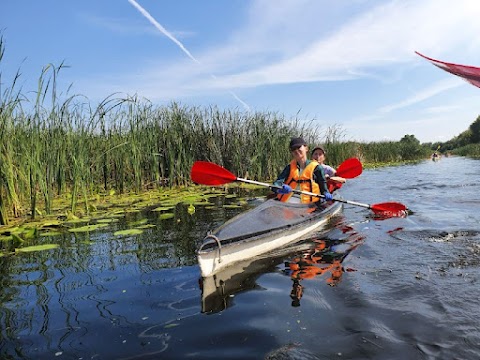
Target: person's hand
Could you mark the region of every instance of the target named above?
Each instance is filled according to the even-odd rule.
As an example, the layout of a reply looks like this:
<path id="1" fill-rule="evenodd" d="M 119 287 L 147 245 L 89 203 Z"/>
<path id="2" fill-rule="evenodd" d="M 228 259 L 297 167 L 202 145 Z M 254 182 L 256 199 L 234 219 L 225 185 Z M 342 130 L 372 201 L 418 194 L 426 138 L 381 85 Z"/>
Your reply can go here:
<path id="1" fill-rule="evenodd" d="M 332 193 L 326 192 L 323 194 L 326 201 L 332 201 L 333 199 L 333 195 L 331 194 Z"/>
<path id="2" fill-rule="evenodd" d="M 292 188 L 288 185 L 287 184 L 283 184 L 281 189 L 277 189 L 279 190 L 277 192 L 281 194 L 287 194 L 291 192 L 292 192 Z"/>

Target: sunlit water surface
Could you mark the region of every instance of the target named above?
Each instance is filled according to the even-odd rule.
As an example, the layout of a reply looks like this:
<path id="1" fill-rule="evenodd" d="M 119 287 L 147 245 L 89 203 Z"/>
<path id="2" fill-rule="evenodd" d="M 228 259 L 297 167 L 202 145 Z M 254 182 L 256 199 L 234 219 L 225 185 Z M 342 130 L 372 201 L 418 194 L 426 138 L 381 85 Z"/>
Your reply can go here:
<path id="1" fill-rule="evenodd" d="M 406 204 L 413 213 L 404 218 L 374 219 L 370 210 L 346 204 L 342 215 L 334 219 L 332 232 L 315 234 L 309 239 L 273 254 L 268 258 L 242 264 L 229 275 L 212 282 L 201 279 L 194 252 L 206 232 L 238 213 L 258 204 L 263 198 L 252 198 L 244 208 L 232 209 L 222 207 L 223 202 L 236 203 L 236 199 L 217 198 L 215 210 L 198 207 L 190 216 L 184 207 L 177 207 L 175 219 L 159 220 L 157 214 L 148 214 L 149 222 L 157 226 L 136 237 L 113 238 L 113 231 L 136 219 L 134 215 L 107 232 L 93 232 L 88 235 L 65 235 L 54 240 L 62 245 L 59 249 L 0 258 L 0 358 L 5 359 L 232 359 L 480 359 L 480 291 L 479 287 L 480 239 L 480 161 L 454 157 L 412 165 L 364 171 L 360 177 L 348 181 L 341 191 L 342 198 L 368 204 L 396 201 Z"/>

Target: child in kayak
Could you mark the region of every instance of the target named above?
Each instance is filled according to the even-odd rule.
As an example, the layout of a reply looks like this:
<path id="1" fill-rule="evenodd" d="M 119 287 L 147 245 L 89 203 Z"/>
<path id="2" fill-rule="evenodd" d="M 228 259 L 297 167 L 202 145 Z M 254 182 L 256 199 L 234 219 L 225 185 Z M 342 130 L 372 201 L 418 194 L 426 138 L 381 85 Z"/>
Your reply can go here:
<path id="1" fill-rule="evenodd" d="M 303 138 L 292 138 L 290 142 L 289 146 L 293 159 L 284 169 L 273 184 L 282 187 L 276 191 L 277 193 L 277 198 L 281 201 L 308 203 L 320 201 L 321 197 L 311 196 L 303 194 L 299 197 L 293 197 L 293 189 L 311 192 L 318 194 L 322 194 L 327 201 L 331 201 L 333 198 L 327 187 L 327 182 L 323 168 L 317 161 L 312 161 L 307 158 L 308 148 L 307 144 Z"/>
<path id="2" fill-rule="evenodd" d="M 337 170 L 328 165 L 324 164 L 326 157 L 324 147 L 318 146 L 312 150 L 311 155 L 312 159 L 318 162 L 322 166 L 327 180 L 327 184 L 329 192 L 333 192 L 334 190 L 339 189 L 346 180 L 345 178 L 336 175 Z"/>

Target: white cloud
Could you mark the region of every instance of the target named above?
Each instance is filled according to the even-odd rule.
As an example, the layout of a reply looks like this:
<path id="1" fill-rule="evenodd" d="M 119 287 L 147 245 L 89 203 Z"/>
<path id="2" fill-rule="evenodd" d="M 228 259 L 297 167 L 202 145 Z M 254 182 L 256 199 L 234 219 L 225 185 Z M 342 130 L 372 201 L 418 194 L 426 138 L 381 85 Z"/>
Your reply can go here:
<path id="1" fill-rule="evenodd" d="M 426 100 L 434 96 L 443 92 L 460 86 L 465 83 L 457 78 L 449 77 L 445 79 L 440 81 L 429 87 L 417 92 L 411 96 L 395 104 L 386 105 L 378 110 L 381 113 L 389 113 L 395 110 L 407 107 Z"/>
<path id="2" fill-rule="evenodd" d="M 300 4 L 296 1 L 259 1 L 254 3 L 245 27 L 236 30 L 231 37 L 231 41 L 216 48 L 206 49 L 195 56 L 202 65 L 197 67 L 182 61 L 172 64 L 164 64 L 150 68 L 139 78 L 143 87 L 157 88 L 161 93 L 165 83 L 170 92 L 176 86 L 176 93 L 195 91 L 221 91 L 238 88 L 252 88 L 265 85 L 353 79 L 368 75 L 367 69 L 380 68 L 386 69 L 390 66 L 419 61 L 413 50 L 420 50 L 426 53 L 449 53 L 451 49 L 464 45 L 467 41 L 462 33 L 466 26 L 479 33 L 480 27 L 476 13 L 473 9 L 477 7 L 477 0 L 464 0 L 452 6 L 450 0 L 410 1 L 394 1 L 367 9 L 355 16 L 348 14 L 349 21 L 326 33 L 320 21 L 316 20 L 312 10 L 321 11 L 314 1 L 303 0 Z M 161 85 L 148 84 L 148 79 L 162 79 Z M 335 7 L 332 11 L 345 12 L 347 8 Z M 309 35 L 300 29 L 309 29 Z M 218 75 L 214 80 L 208 74 Z M 320 11 L 316 19 L 323 17 Z"/>
<path id="3" fill-rule="evenodd" d="M 242 97 L 255 98 L 255 88 L 266 86 L 328 81 L 368 80 L 369 84 L 361 83 L 360 91 L 369 91 L 372 82 L 392 85 L 390 93 L 371 93 L 371 109 L 362 109 L 364 115 L 352 114 L 340 108 L 338 118 L 349 119 L 348 133 L 355 134 L 358 127 L 367 139 L 372 122 L 387 121 L 389 129 L 382 130 L 387 136 L 395 139 L 402 133 L 432 132 L 427 128 L 392 115 L 403 109 L 412 110 L 418 104 L 462 85 L 462 81 L 437 69 L 414 53 L 415 50 L 440 59 L 467 64 L 480 50 L 480 41 L 470 34 L 480 34 L 480 23 L 477 18 L 478 0 L 459 0 L 453 7 L 450 0 L 409 0 L 384 2 L 362 1 L 343 5 L 324 0 L 278 1 L 254 0 L 243 24 L 224 36 L 225 42 L 209 48 L 196 47 L 194 54 L 199 63 L 194 63 L 179 50 L 174 63 L 168 57 L 140 59 L 133 72 L 129 74 L 106 76 L 96 82 L 108 95 L 114 91 L 131 93 L 136 92 L 153 101 L 188 98 L 211 98 L 212 103 L 218 103 L 214 96 L 228 97 L 230 92 L 244 89 Z M 414 82 L 411 71 L 421 67 L 425 67 L 424 73 L 437 75 L 434 85 L 418 90 L 420 83 L 408 87 L 404 84 Z M 458 58 L 459 50 L 467 48 L 468 52 L 460 51 L 466 58 Z M 267 105 L 274 108 L 278 105 L 273 100 Z M 308 111 L 317 115 L 313 106 Z M 173 34 L 178 30 L 167 28 Z M 404 82 L 402 89 L 396 85 Z M 358 81 L 351 86 L 360 86 Z M 292 107 L 300 106 L 296 102 Z"/>
<path id="4" fill-rule="evenodd" d="M 423 110 L 424 113 L 429 114 L 438 114 L 456 111 L 461 108 L 460 106 L 456 105 L 446 105 L 444 106 L 440 106 L 430 107 Z"/>

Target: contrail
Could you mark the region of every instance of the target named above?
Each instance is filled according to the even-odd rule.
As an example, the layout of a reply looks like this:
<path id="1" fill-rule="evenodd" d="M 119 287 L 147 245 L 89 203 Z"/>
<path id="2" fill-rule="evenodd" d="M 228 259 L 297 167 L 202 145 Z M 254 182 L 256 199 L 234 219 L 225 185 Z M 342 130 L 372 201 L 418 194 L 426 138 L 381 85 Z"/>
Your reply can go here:
<path id="1" fill-rule="evenodd" d="M 149 20 L 151 24 L 152 24 L 161 32 L 179 46 L 182 51 L 191 59 L 195 62 L 199 63 L 197 59 L 193 57 L 193 55 L 185 48 L 183 44 L 179 41 L 169 32 L 160 24 L 142 7 L 135 1 L 133 0 L 128 0 L 139 12 Z"/>
<path id="2" fill-rule="evenodd" d="M 200 64 L 198 60 L 187 50 L 183 44 L 179 41 L 169 32 L 160 24 L 141 6 L 134 0 L 128 0 L 128 2 L 134 6 L 144 17 L 162 33 L 170 39 L 193 61 L 198 64 Z M 245 107 L 247 111 L 250 111 L 250 106 L 243 101 L 233 92 L 229 91 L 230 94 Z M 214 78 L 217 78 L 213 75 L 210 75 Z"/>

